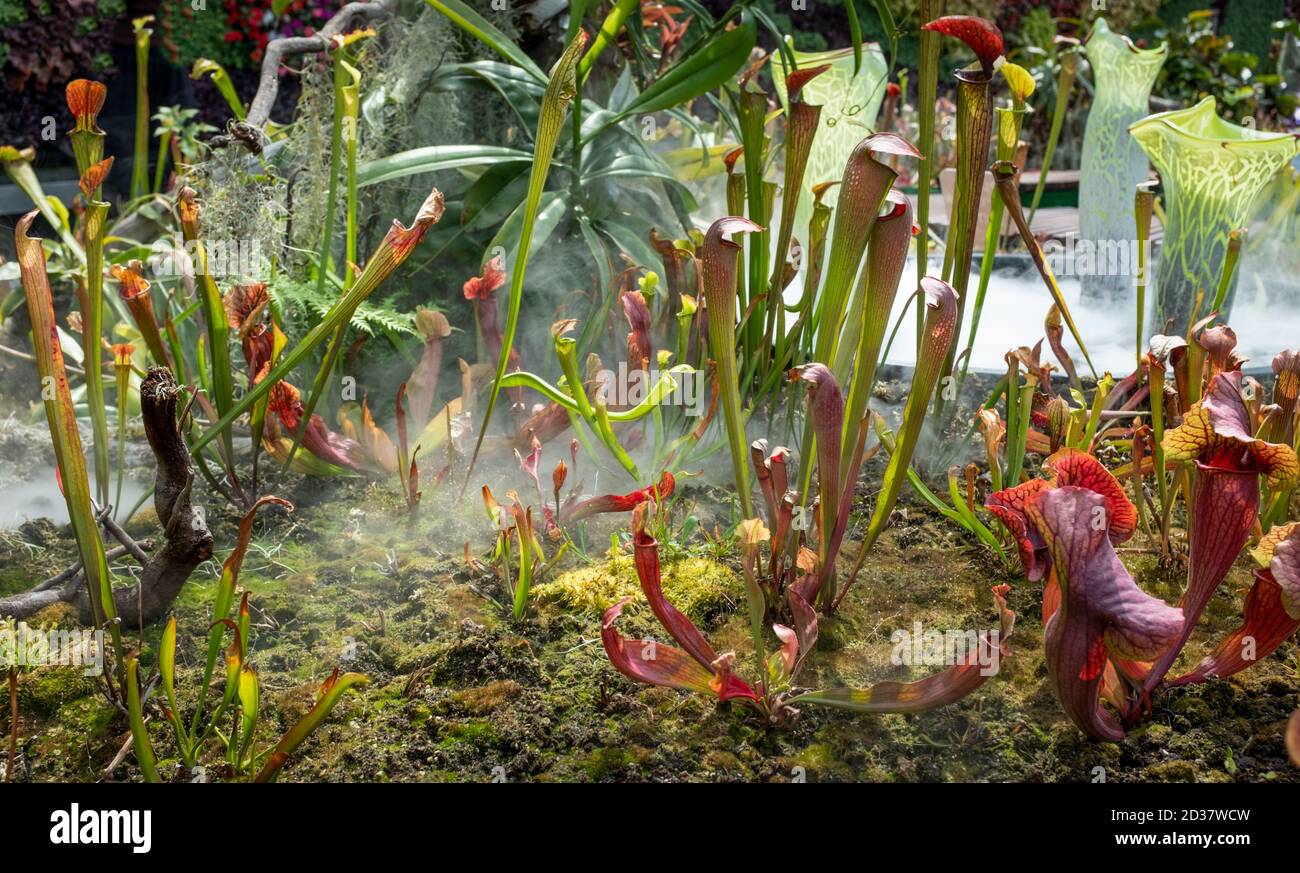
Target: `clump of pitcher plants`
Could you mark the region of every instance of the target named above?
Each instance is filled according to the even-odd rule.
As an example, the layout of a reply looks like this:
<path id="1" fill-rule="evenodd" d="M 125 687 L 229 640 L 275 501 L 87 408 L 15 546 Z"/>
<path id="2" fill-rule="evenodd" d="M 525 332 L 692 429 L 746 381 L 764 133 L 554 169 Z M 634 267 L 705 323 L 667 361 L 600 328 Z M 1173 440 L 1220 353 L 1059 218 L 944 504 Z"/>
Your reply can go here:
<path id="1" fill-rule="evenodd" d="M 992 589 L 1000 627 L 977 635 L 977 645 L 950 668 L 924 679 L 905 683 L 886 681 L 864 688 L 836 687 L 817 689 L 799 684 L 801 670 L 818 639 L 818 602 L 828 612 L 838 601 L 825 596 L 828 579 L 833 579 L 857 474 L 864 458 L 865 426 L 860 429 L 842 478 L 839 439 L 845 405 L 835 376 L 822 364 L 809 364 L 792 372 L 792 377 L 808 385 L 809 405 L 820 442 L 817 463 L 819 490 L 814 538 L 806 534 L 807 525 L 796 522 L 799 494 L 788 489 L 788 450 L 780 446 L 769 453 L 764 440 L 752 444 L 751 457 L 772 527 L 756 516 L 737 526 L 753 648 L 752 680 L 742 679 L 735 653 L 718 653 L 695 625 L 666 599 L 661 586 L 659 544 L 646 528 L 653 502 L 646 500 L 632 512 L 632 530 L 635 564 L 643 593 L 656 619 L 680 648 L 645 639 L 627 639 L 616 629 L 627 600 L 612 605 L 604 614 L 601 637 L 609 660 L 621 673 L 638 682 L 684 689 L 716 697 L 720 701 L 741 700 L 775 723 L 798 714 L 798 704 L 821 705 L 863 712 L 915 712 L 948 704 L 972 692 L 997 671 L 1000 659 L 1008 654 L 1014 615 L 1006 608 L 1007 585 Z"/>
<path id="2" fill-rule="evenodd" d="M 1188 672 L 1170 679 L 1168 674 L 1189 641 L 1206 606 L 1259 525 L 1262 492 L 1285 493 L 1295 485 L 1300 469 L 1293 447 L 1256 436 L 1262 431 L 1249 406 L 1255 391 L 1244 389 L 1241 371 L 1234 369 L 1228 342 L 1206 364 L 1211 375 L 1201 396 L 1162 437 L 1161 455 L 1190 486 L 1190 499 L 1185 500 L 1189 546 L 1186 589 L 1176 606 L 1143 592 L 1115 553 L 1114 546 L 1130 538 L 1138 528 L 1139 513 L 1119 481 L 1092 455 L 1068 446 L 1049 457 L 1043 465 L 1048 477 L 1029 480 L 993 494 L 987 504 L 1013 534 L 1029 580 L 1046 578 L 1043 611 L 1048 669 L 1057 694 L 1072 722 L 1096 739 L 1116 740 L 1149 709 L 1151 694 L 1159 689 L 1225 678 L 1268 656 L 1300 627 L 1299 535 L 1296 523 L 1270 527 L 1251 553 L 1257 565 L 1253 587 L 1245 600 L 1243 623 Z"/>

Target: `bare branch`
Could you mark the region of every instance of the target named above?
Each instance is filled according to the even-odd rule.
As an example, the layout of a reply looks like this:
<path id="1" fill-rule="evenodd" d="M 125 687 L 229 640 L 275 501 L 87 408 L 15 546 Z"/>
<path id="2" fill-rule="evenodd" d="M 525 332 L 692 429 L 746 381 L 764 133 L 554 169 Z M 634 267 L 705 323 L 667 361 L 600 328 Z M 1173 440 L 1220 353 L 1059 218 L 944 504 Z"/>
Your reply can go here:
<path id="1" fill-rule="evenodd" d="M 237 142 L 254 152 L 260 152 L 264 135 L 262 130 L 268 121 L 278 93 L 280 66 L 286 57 L 327 51 L 334 37 L 343 33 L 356 24 L 392 14 L 397 7 L 397 0 L 373 0 L 373 2 L 353 2 L 343 6 L 315 35 L 308 37 L 290 37 L 270 41 L 267 45 L 261 68 L 258 88 L 244 122 L 237 122 L 232 119 L 227 126 L 227 134 L 214 137 L 209 144 L 214 148 L 221 148 Z"/>

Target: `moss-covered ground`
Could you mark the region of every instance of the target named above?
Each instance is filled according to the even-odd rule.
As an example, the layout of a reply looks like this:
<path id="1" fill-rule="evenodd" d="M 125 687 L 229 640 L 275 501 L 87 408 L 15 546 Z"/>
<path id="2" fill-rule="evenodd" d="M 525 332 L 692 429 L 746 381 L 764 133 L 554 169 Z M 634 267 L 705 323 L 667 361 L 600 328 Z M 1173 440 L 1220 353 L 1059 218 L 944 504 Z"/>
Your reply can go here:
<path id="1" fill-rule="evenodd" d="M 294 514 L 264 512 L 241 578 L 252 604 L 251 660 L 263 683 L 258 747 L 268 747 L 310 706 L 318 684 L 337 666 L 369 675 L 289 762 L 281 779 L 295 781 L 628 781 L 661 780 L 708 781 L 1300 781 L 1283 748 L 1283 725 L 1299 701 L 1300 651 L 1295 642 L 1234 679 L 1160 693 L 1153 699 L 1151 717 L 1118 745 L 1089 742 L 1064 718 L 1049 688 L 1042 657 L 1041 586 L 1017 578 L 960 531 L 907 494 L 836 619 L 823 624 L 821 643 L 802 676 L 802 685 L 856 684 L 918 677 L 935 668 L 891 665 L 891 633 L 920 621 L 927 628 L 988 628 L 995 620 L 989 586 L 1010 583 L 1009 605 L 1018 615 L 1011 657 L 985 686 L 957 704 L 919 715 L 866 716 L 806 706 L 793 724 L 772 727 L 746 708 L 672 690 L 632 684 L 608 664 L 599 640 L 600 609 L 621 596 L 634 596 L 621 624 L 628 635 L 663 637 L 639 594 L 624 535 L 611 547 L 627 518 L 610 517 L 587 524 L 581 544 L 536 589 L 526 621 L 510 621 L 497 579 L 467 564 L 462 543 L 484 555 L 491 531 L 482 512 L 453 504 L 454 486 L 439 490 L 411 522 L 389 484 L 289 479 L 270 484 L 298 505 Z M 105 773 L 129 736 L 125 722 L 79 671 L 63 667 L 21 673 L 18 781 L 139 779 L 131 754 Z M 733 552 L 713 539 L 724 520 L 695 517 L 688 497 L 675 512 L 675 529 L 690 535 L 664 549 L 667 595 L 702 625 L 719 651 L 735 650 L 743 673 L 749 648 L 743 590 Z M 214 507 L 209 513 L 218 545 L 216 560 L 201 567 L 174 606 L 180 629 L 179 684 L 183 707 L 194 699 L 218 566 L 233 544 L 237 512 Z M 0 536 L 0 594 L 20 590 L 68 565 L 75 551 L 67 530 L 33 522 Z M 1217 594 L 1184 660 L 1190 663 L 1237 622 L 1250 571 L 1243 559 Z M 1138 550 L 1123 557 L 1148 591 L 1176 600 L 1182 575 Z M 166 724 L 155 714 L 149 725 L 165 778 L 184 780 Z M 205 779 L 232 779 L 214 742 L 205 760 Z M 858 512 L 872 505 L 864 483 L 879 481 L 878 461 L 864 476 Z M 157 534 L 147 512 L 131 522 L 136 535 Z M 145 652 L 153 652 L 160 627 L 146 634 Z M 713 501 L 696 490 L 695 510 Z"/>

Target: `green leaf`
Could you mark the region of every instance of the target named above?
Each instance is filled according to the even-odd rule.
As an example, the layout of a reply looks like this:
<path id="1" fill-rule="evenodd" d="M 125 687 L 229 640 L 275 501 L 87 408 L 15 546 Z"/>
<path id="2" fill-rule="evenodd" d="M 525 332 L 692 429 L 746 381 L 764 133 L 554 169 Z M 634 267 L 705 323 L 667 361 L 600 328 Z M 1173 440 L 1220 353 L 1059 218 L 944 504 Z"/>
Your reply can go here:
<path id="1" fill-rule="evenodd" d="M 862 61 L 862 46 L 863 38 L 861 26 L 854 0 L 845 0 L 844 4 L 846 11 L 854 56 L 854 78 L 859 73 Z"/>
<path id="2" fill-rule="evenodd" d="M 661 111 L 676 107 L 729 81 L 745 64 L 754 46 L 757 35 L 757 25 L 751 14 L 743 13 L 738 26 L 730 30 L 719 31 L 714 37 L 694 51 L 643 91 L 636 101 L 616 116 L 620 120 L 633 115 Z"/>
<path id="3" fill-rule="evenodd" d="M 491 24 L 478 13 L 460 0 L 425 0 L 432 6 L 454 22 L 460 28 L 527 72 L 535 79 L 543 83 L 547 81 L 547 76 L 525 52 L 511 39 Z"/>
<path id="4" fill-rule="evenodd" d="M 536 218 L 532 233 L 532 240 L 529 247 L 530 253 L 544 245 L 554 232 L 568 207 L 567 192 L 547 191 L 540 197 L 536 213 Z M 522 234 L 527 211 L 527 200 L 521 202 L 502 223 L 496 234 L 486 248 L 489 253 L 499 248 L 507 252 L 517 251 Z M 516 257 L 514 262 L 506 261 L 511 268 L 520 259 Z"/>
<path id="5" fill-rule="evenodd" d="M 957 301 L 955 291 L 947 284 L 928 276 L 921 281 L 925 295 L 926 315 L 923 343 L 917 354 L 917 361 L 895 449 L 891 452 L 873 512 L 849 581 L 850 585 L 860 570 L 864 559 L 887 524 L 918 443 L 928 404 L 943 371 L 943 355 L 950 346 L 956 330 Z"/>
<path id="6" fill-rule="evenodd" d="M 677 185 L 678 179 L 662 160 L 642 155 L 623 153 L 614 158 L 601 167 L 587 174 L 587 180 L 606 178 L 626 177 L 633 178 L 658 178 Z"/>
<path id="7" fill-rule="evenodd" d="M 452 92 L 470 90 L 491 92 L 502 98 L 516 115 L 524 128 L 531 132 L 536 126 L 544 86 L 535 80 L 525 71 L 513 65 L 495 61 L 483 60 L 452 65 L 437 74 L 434 81 L 435 90 Z"/>
<path id="8" fill-rule="evenodd" d="M 474 166 L 494 166 L 506 162 L 526 163 L 532 160 L 532 155 L 524 151 L 506 147 L 482 145 L 448 145 L 424 147 L 405 151 L 367 162 L 357 168 L 357 185 L 362 187 L 424 173 L 436 172 Z"/>
<path id="9" fill-rule="evenodd" d="M 649 227 L 635 228 L 629 225 L 630 216 L 621 216 L 620 220 L 610 219 L 602 220 L 598 225 L 599 230 L 611 238 L 620 250 L 631 256 L 639 265 L 646 266 L 658 263 L 658 256 L 649 245 L 647 240 Z"/>
<path id="10" fill-rule="evenodd" d="M 218 412 L 224 415 L 233 404 L 233 373 L 229 345 L 229 327 L 222 297 L 216 282 L 209 269 L 206 248 L 199 235 L 199 213 L 192 189 L 183 188 L 178 198 L 182 229 L 186 244 L 193 248 L 194 270 L 199 280 L 197 292 L 202 309 L 211 364 L 210 375 L 210 394 Z M 228 426 L 222 433 L 225 459 L 233 458 L 233 434 Z"/>
<path id="11" fill-rule="evenodd" d="M 614 294 L 606 293 L 612 286 L 613 274 L 610 255 L 607 251 L 589 216 L 580 209 L 577 214 L 579 228 L 596 269 L 601 292 L 598 296 L 599 310 L 594 318 L 587 318 L 582 327 L 582 331 L 578 344 L 579 351 L 584 354 L 591 349 L 597 332 L 607 323 L 609 310 L 614 301 Z"/>
<path id="12" fill-rule="evenodd" d="M 156 761 L 143 717 L 142 706 L 138 678 L 138 658 L 134 655 L 128 655 L 125 661 L 128 722 L 133 740 L 134 751 L 145 782 L 150 783 L 157 783 L 161 781 L 156 770 Z"/>
<path id="13" fill-rule="evenodd" d="M 191 70 L 190 78 L 197 80 L 206 74 L 210 75 L 212 83 L 216 86 L 237 119 L 241 121 L 246 117 L 246 110 L 227 72 L 219 62 L 205 58 L 197 58 Z M 277 4 L 283 6 L 287 0 L 277 0 Z"/>
<path id="14" fill-rule="evenodd" d="M 471 231 L 495 226 L 506 219 L 524 200 L 527 188 L 527 166 L 521 163 L 510 162 L 496 165 L 488 169 L 470 188 L 463 199 L 460 218 L 462 226 Z"/>
<path id="15" fill-rule="evenodd" d="M 638 7 L 640 0 L 617 0 L 605 19 L 593 43 L 579 63 L 577 76 L 580 81 L 585 81 L 592 67 L 608 46 L 613 43 L 632 11 Z M 570 33 L 569 40 L 574 37 Z"/>
<path id="16" fill-rule="evenodd" d="M 63 493 L 85 574 L 88 591 L 96 620 L 109 619 L 115 649 L 120 653 L 120 635 L 111 588 L 111 579 L 93 507 L 88 474 L 64 359 L 61 335 L 57 323 L 41 240 L 27 234 L 37 214 L 34 210 L 19 220 L 15 230 L 15 241 L 31 327 L 32 350 L 41 380 L 46 415 Z"/>
<path id="17" fill-rule="evenodd" d="M 793 70 L 798 66 L 791 43 L 782 32 L 772 17 L 765 11 L 756 6 L 749 10 L 772 36 L 777 50 L 781 57 L 786 69 Z M 845 0 L 851 4 L 852 0 Z"/>

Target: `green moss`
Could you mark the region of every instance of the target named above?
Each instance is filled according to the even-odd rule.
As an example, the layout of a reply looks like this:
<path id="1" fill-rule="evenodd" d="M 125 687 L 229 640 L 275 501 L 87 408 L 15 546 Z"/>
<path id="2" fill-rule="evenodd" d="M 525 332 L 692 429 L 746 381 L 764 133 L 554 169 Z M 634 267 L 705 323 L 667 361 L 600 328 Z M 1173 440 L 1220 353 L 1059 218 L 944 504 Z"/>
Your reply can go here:
<path id="1" fill-rule="evenodd" d="M 1163 782 L 1193 783 L 1198 781 L 1198 774 L 1196 766 L 1189 762 L 1181 760 L 1175 760 L 1150 765 L 1143 770 L 1144 777 L 1150 781 Z"/>
<path id="2" fill-rule="evenodd" d="M 788 774 L 790 779 L 819 780 L 838 780 L 852 777 L 841 760 L 841 756 L 832 742 L 818 742 L 809 744 L 796 756 Z"/>
<path id="3" fill-rule="evenodd" d="M 474 719 L 449 725 L 442 733 L 440 745 L 444 750 L 451 750 L 465 745 L 479 750 L 494 747 L 499 741 L 497 730 L 490 721 L 483 719 Z"/>
<path id="4" fill-rule="evenodd" d="M 94 694 L 94 678 L 84 675 L 81 667 L 52 667 L 38 669 L 22 674 L 19 683 L 19 697 L 20 709 L 39 715 L 50 715 L 57 711 L 66 703 Z"/>
<path id="5" fill-rule="evenodd" d="M 117 714 L 115 710 L 101 705 L 97 697 L 78 697 L 58 708 L 55 719 L 57 723 L 77 734 L 87 737 L 94 737 L 110 734 Z"/>
<path id="6" fill-rule="evenodd" d="M 36 613 L 25 621 L 29 628 L 45 630 L 49 629 L 78 627 L 79 622 L 78 611 L 72 604 L 60 602 L 50 605 Z"/>
<path id="7" fill-rule="evenodd" d="M 629 767 L 636 767 L 645 756 L 645 750 L 636 748 L 609 747 L 595 750 L 588 754 L 583 765 L 583 770 L 590 781 L 603 781 L 625 775 L 620 772 Z"/>
<path id="8" fill-rule="evenodd" d="M 1119 744 L 1090 742 L 1064 717 L 1046 679 L 1039 614 L 1041 586 L 1015 581 L 1010 606 L 1022 617 L 1003 673 L 955 705 L 910 716 L 868 716 L 808 706 L 789 724 L 770 726 L 745 707 L 671 689 L 634 684 L 612 668 L 597 638 L 599 612 L 618 597 L 630 594 L 639 605 L 626 616 L 627 634 L 663 634 L 644 605 L 630 557 L 563 574 L 538 587 L 539 610 L 520 624 L 503 620 L 490 581 L 430 544 L 467 540 L 486 549 L 478 519 L 463 525 L 453 512 L 425 512 L 409 528 L 394 484 L 295 482 L 273 490 L 295 500 L 297 512 L 263 514 L 242 577 L 255 612 L 250 655 L 264 684 L 258 746 L 272 743 L 308 706 L 322 678 L 338 663 L 371 676 L 372 684 L 346 701 L 290 763 L 282 778 L 292 781 L 486 781 L 501 766 L 510 781 L 1048 781 L 1088 782 L 1100 765 L 1112 781 L 1300 781 L 1300 771 L 1288 764 L 1280 733 L 1295 706 L 1295 643 L 1229 682 L 1167 690 L 1153 702 L 1159 718 L 1144 722 Z M 971 544 L 912 502 L 906 516 L 882 537 L 800 677 L 809 688 L 923 677 L 933 668 L 901 669 L 889 663 L 891 631 L 918 620 L 932 627 L 983 628 L 994 620 L 988 586 L 1002 577 Z M 67 670 L 60 676 L 25 675 L 21 738 L 33 781 L 96 781 L 121 746 L 126 723 L 93 686 Z M 743 589 L 721 544 L 714 560 L 664 558 L 667 598 L 699 623 L 717 651 L 736 651 L 738 674 L 754 679 Z M 232 543 L 239 513 L 212 511 L 218 561 L 196 573 L 174 606 L 180 629 L 178 685 L 184 706 L 194 701 L 217 564 Z M 0 566 L 41 579 L 75 560 L 75 546 L 63 530 L 33 526 L 0 542 Z M 1189 657 L 1238 624 L 1248 571 L 1238 566 L 1207 614 Z M 1183 577 L 1140 554 L 1124 555 L 1146 588 L 1177 598 Z M 162 761 L 176 752 L 155 709 L 151 730 Z M 130 754 L 111 779 L 140 780 Z M 146 630 L 147 673 L 162 626 Z M 219 769 L 221 748 L 213 742 L 203 760 Z M 340 654 L 348 637 L 357 644 L 346 662 Z M 676 545 L 698 556 L 699 539 Z M 1237 773 L 1226 772 L 1231 749 Z M 68 617 L 43 616 L 69 627 Z"/>
<path id="9" fill-rule="evenodd" d="M 635 568 L 631 557 L 619 556 L 602 564 L 571 570 L 535 587 L 532 595 L 537 601 L 597 616 L 624 597 L 643 599 Z M 677 608 L 698 624 L 709 624 L 733 608 L 742 591 L 740 579 L 730 568 L 706 558 L 690 557 L 663 564 L 661 580 L 665 596 Z"/>

